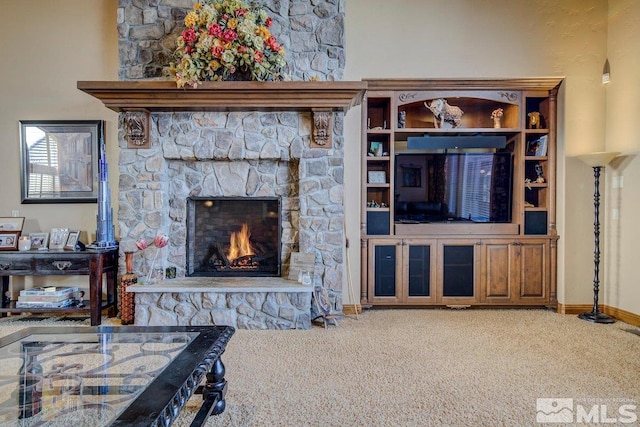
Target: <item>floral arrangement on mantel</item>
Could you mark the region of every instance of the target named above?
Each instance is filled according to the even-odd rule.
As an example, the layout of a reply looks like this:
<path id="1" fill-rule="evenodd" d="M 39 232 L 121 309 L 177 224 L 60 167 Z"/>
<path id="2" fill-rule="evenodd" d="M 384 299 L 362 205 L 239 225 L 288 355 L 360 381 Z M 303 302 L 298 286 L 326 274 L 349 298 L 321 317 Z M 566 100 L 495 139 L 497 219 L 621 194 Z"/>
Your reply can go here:
<path id="1" fill-rule="evenodd" d="M 248 80 L 269 81 L 282 80 L 281 72 L 285 64 L 285 50 L 269 30 L 273 21 L 264 10 L 256 7 L 248 7 L 242 0 L 205 0 L 194 5 L 192 9 L 186 16 L 184 22 L 187 27 L 178 38 L 175 54 L 175 63 L 170 64 L 178 87 L 191 86 L 195 88 L 204 81 L 227 80 Z"/>

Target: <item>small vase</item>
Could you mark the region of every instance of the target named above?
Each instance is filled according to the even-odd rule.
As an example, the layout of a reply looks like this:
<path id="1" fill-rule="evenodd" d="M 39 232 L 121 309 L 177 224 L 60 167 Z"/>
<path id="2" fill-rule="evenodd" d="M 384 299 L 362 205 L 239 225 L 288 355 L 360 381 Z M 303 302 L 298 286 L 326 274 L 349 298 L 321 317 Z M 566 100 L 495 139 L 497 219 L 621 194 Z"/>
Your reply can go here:
<path id="1" fill-rule="evenodd" d="M 138 283 L 138 276 L 133 271 L 133 252 L 125 252 L 125 264 L 126 272 L 121 279 L 120 293 L 121 309 L 120 314 L 121 324 L 126 325 L 133 324 L 134 322 L 135 306 L 134 293 L 127 292 L 127 287 Z"/>

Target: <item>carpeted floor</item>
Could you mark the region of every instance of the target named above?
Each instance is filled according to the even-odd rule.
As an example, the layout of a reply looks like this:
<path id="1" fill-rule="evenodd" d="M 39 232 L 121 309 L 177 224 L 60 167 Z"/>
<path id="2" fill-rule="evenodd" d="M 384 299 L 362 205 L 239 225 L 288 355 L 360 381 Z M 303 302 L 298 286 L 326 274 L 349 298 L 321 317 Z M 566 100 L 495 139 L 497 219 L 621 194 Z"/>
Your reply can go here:
<path id="1" fill-rule="evenodd" d="M 260 331 L 238 330 L 231 340 L 223 357 L 227 370 L 228 390 L 226 412 L 207 421 L 207 426 L 437 426 L 532 425 L 536 423 L 536 398 L 565 398 L 608 405 L 611 416 L 616 416 L 617 405 L 627 403 L 635 405 L 640 415 L 640 329 L 620 322 L 610 325 L 595 325 L 570 316 L 539 310 L 376 310 L 339 321 L 339 327 L 326 330 L 318 327 L 308 331 Z M 195 395 L 176 421 L 175 426 L 188 426 L 202 398 Z M 18 325 L 0 321 L 0 333 Z"/>

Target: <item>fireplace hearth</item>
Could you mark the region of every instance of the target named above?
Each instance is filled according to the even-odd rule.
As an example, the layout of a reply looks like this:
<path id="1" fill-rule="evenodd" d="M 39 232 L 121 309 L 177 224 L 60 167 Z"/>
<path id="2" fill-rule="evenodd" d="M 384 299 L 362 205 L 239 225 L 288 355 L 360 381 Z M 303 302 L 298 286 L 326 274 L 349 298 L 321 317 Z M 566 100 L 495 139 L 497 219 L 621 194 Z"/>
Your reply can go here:
<path id="1" fill-rule="evenodd" d="M 193 277 L 208 277 L 225 276 L 230 277 L 280 276 L 281 262 L 280 232 L 281 228 L 280 215 L 281 207 L 280 199 L 275 197 L 195 197 L 187 199 L 187 262 L 186 275 Z"/>

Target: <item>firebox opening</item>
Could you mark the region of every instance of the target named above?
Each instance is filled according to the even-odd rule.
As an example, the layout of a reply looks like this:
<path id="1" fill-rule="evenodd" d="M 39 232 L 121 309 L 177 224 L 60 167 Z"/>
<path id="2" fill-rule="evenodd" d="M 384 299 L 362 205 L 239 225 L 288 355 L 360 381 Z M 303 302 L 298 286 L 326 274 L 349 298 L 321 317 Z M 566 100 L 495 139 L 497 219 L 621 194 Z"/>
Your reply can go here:
<path id="1" fill-rule="evenodd" d="M 261 198 L 219 197 L 199 198 L 193 197 L 187 199 L 187 276 L 279 276 L 281 268 L 281 238 L 280 198 Z"/>

